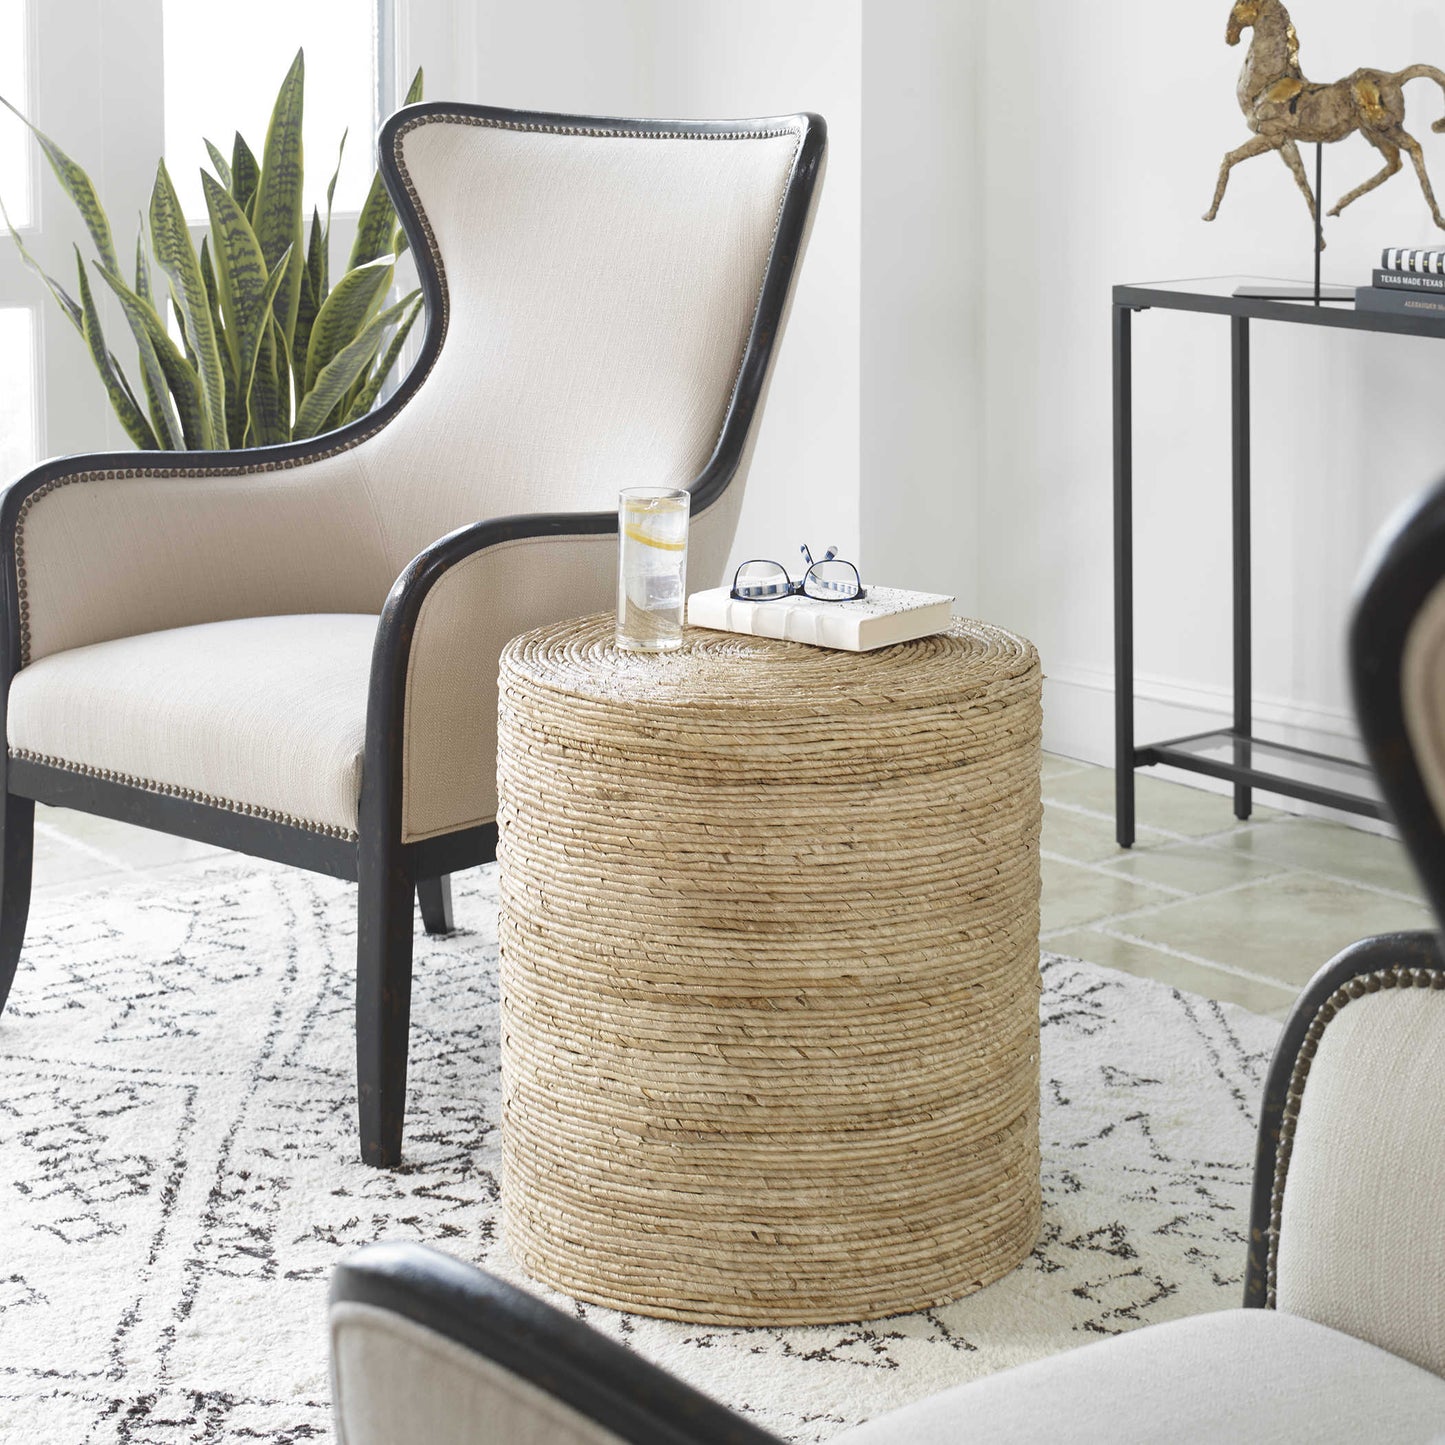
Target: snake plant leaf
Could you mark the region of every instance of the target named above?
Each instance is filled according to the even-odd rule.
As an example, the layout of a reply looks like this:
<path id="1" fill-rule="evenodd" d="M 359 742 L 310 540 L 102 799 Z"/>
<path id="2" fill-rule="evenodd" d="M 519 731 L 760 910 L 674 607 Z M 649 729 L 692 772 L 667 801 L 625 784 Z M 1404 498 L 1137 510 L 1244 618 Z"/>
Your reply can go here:
<path id="1" fill-rule="evenodd" d="M 256 197 L 253 226 L 269 272 L 289 246 L 291 253 L 288 270 L 274 303 L 275 314 L 290 343 L 294 333 L 300 298 L 300 276 L 304 251 L 302 211 L 303 163 L 302 129 L 304 100 L 304 52 L 299 49 L 279 92 L 268 129 Z"/>
<path id="2" fill-rule="evenodd" d="M 276 362 L 278 377 L 290 379 L 290 393 L 283 391 L 282 405 L 285 410 L 285 435 L 288 440 L 290 436 L 290 420 L 299 408 L 304 374 L 296 371 L 293 356 L 284 334 L 273 322 L 272 330 L 277 354 Z"/>
<path id="3" fill-rule="evenodd" d="M 327 245 L 318 210 L 313 208 L 306 260 L 302 275 L 301 297 L 291 352 L 296 375 L 304 379 L 310 336 L 316 316 L 326 296 L 328 287 L 326 255 Z"/>
<path id="4" fill-rule="evenodd" d="M 199 264 L 208 307 L 216 334 L 219 342 L 222 327 L 219 303 L 219 290 L 210 254 L 209 235 L 202 237 L 199 255 Z"/>
<path id="5" fill-rule="evenodd" d="M 318 308 L 309 272 L 303 267 L 301 297 L 291 354 L 294 365 L 294 378 L 298 387 L 304 387 L 306 362 L 309 348 L 310 337 Z"/>
<path id="6" fill-rule="evenodd" d="M 290 439 L 290 404 L 285 377 L 286 359 L 280 325 L 275 321 L 274 313 L 268 317 L 253 375 L 248 405 L 253 428 L 251 445 L 269 445 L 282 443 Z"/>
<path id="7" fill-rule="evenodd" d="M 270 395 L 270 389 L 264 387 L 259 395 L 255 387 L 256 368 L 268 331 L 273 332 L 272 306 L 289 266 L 290 251 L 280 260 L 267 280 L 263 291 L 255 298 L 250 323 L 245 330 L 238 375 L 238 387 L 246 403 L 246 427 L 242 445 L 254 445 L 262 434 L 271 435 L 284 430 L 278 406 L 274 407 L 274 416 L 261 415 Z"/>
<path id="8" fill-rule="evenodd" d="M 380 307 L 394 278 L 394 258 L 386 255 L 348 272 L 326 298 L 320 308 L 310 334 L 306 362 L 303 396 L 313 389 L 322 371 L 340 352 L 360 335 Z"/>
<path id="9" fill-rule="evenodd" d="M 203 172 L 202 182 L 215 249 L 215 271 L 224 336 L 237 370 L 238 382 L 243 397 L 250 368 L 243 364 L 248 330 L 258 334 L 251 348 L 253 366 L 263 318 L 255 311 L 260 297 L 268 291 L 268 270 L 257 239 L 244 212 L 227 190 Z"/>
<path id="10" fill-rule="evenodd" d="M 190 340 L 181 306 L 173 287 L 167 289 L 173 322 L 180 337 L 186 362 L 199 379 L 199 362 Z"/>
<path id="11" fill-rule="evenodd" d="M 420 292 L 412 292 L 401 304 L 411 306 L 372 372 L 366 379 L 343 419 L 347 422 L 358 420 L 372 409 L 386 379 L 396 364 L 411 329 L 421 310 Z"/>
<path id="12" fill-rule="evenodd" d="M 224 155 L 209 139 L 205 139 L 204 144 L 211 159 L 221 183 L 230 191 L 233 183 L 233 177 L 230 165 Z"/>
<path id="13" fill-rule="evenodd" d="M 316 386 L 307 393 L 297 414 L 292 431 L 293 441 L 313 437 L 326 429 L 327 420 L 350 386 L 366 369 L 375 355 L 380 341 L 380 329 L 373 323 L 354 341 L 329 362 L 318 378 Z"/>
<path id="14" fill-rule="evenodd" d="M 237 131 L 234 137 L 229 188 L 238 205 L 249 214 L 260 177 L 260 165 L 243 136 Z"/>
<path id="15" fill-rule="evenodd" d="M 326 190 L 327 208 L 325 227 L 323 234 L 329 244 L 329 235 L 335 191 L 338 181 L 344 155 L 345 146 L 349 131 L 349 126 L 343 133 L 338 150 L 337 163 Z"/>
<path id="16" fill-rule="evenodd" d="M 201 281 L 205 288 L 205 302 L 211 313 L 211 324 L 221 355 L 221 374 L 225 382 L 225 425 L 215 429 L 215 446 L 228 448 L 231 436 L 238 436 L 246 423 L 246 414 L 236 382 L 236 360 L 231 353 L 230 345 L 225 344 L 225 325 L 221 318 L 221 288 L 215 277 L 215 267 L 211 260 L 211 236 L 201 236 Z"/>
<path id="17" fill-rule="evenodd" d="M 151 299 L 126 287 L 120 279 L 99 268 L 99 273 L 117 297 L 135 332 L 137 324 L 143 328 L 172 395 L 179 417 L 186 449 L 200 449 L 203 444 L 203 416 L 199 378 L 168 332 Z"/>
<path id="18" fill-rule="evenodd" d="M 359 216 L 356 234 L 346 268 L 351 271 L 389 252 L 397 219 L 379 171 L 374 177 Z"/>
<path id="19" fill-rule="evenodd" d="M 217 338 L 224 382 L 225 410 L 225 434 L 227 438 L 240 436 L 245 428 L 245 403 L 239 389 L 238 378 L 238 360 L 233 352 L 220 309 L 220 289 L 210 250 L 210 237 L 205 235 L 202 239 L 199 260 L 213 329 Z"/>
<path id="20" fill-rule="evenodd" d="M 361 394 L 368 387 L 371 377 L 364 372 L 346 393 L 331 420 L 331 427 L 342 425 L 351 415 Z M 408 330 L 410 321 L 407 311 L 420 295 L 419 290 L 412 290 L 385 313 L 386 324 L 401 321 L 405 316 Z M 391 366 L 388 362 L 377 374 L 378 387 L 383 381 Z"/>
<path id="21" fill-rule="evenodd" d="M 148 308 L 144 299 L 134 292 L 117 276 L 101 267 L 98 262 L 92 262 L 98 273 L 119 299 L 135 340 L 141 367 L 142 382 L 152 429 L 162 450 L 184 450 L 184 438 L 171 403 L 168 379 L 160 363 L 145 312 Z"/>
<path id="22" fill-rule="evenodd" d="M 398 321 L 411 302 L 399 303 L 374 317 L 361 333 L 331 359 L 318 375 L 315 386 L 309 390 L 298 412 L 293 430 L 293 438 L 298 440 L 319 434 L 324 429 L 327 419 L 356 381 L 367 371 L 387 329 Z"/>
<path id="23" fill-rule="evenodd" d="M 8 211 L 0 200 L 0 214 L 25 265 L 39 276 L 58 304 L 79 333 L 83 336 L 83 320 L 81 308 L 59 283 L 42 268 L 25 246 L 19 233 L 8 216 Z"/>
<path id="24" fill-rule="evenodd" d="M 75 252 L 79 285 L 82 333 L 93 362 L 102 380 L 113 408 L 130 438 L 140 449 L 159 450 L 159 443 L 107 346 L 86 273 L 85 262 L 77 246 Z"/>
<path id="25" fill-rule="evenodd" d="M 202 400 L 202 390 L 198 374 L 166 331 L 158 315 L 152 312 L 154 324 L 151 330 L 152 341 L 176 406 L 188 450 L 205 449 L 204 434 L 205 418 Z"/>
<path id="26" fill-rule="evenodd" d="M 172 300 L 184 320 L 184 335 L 196 358 L 196 367 L 201 384 L 207 449 L 227 446 L 225 375 L 205 284 L 177 194 L 162 159 L 159 164 L 150 204 L 151 234 L 157 262 L 172 283 Z"/>
<path id="27" fill-rule="evenodd" d="M 144 223 L 143 217 L 138 227 L 135 261 L 135 291 L 139 297 L 154 306 L 153 286 L 149 258 L 145 246 Z"/>
<path id="28" fill-rule="evenodd" d="M 0 102 L 23 122 L 31 131 L 65 192 L 80 213 L 103 265 L 119 275 L 118 260 L 107 215 L 88 174 L 53 141 L 7 100 L 0 96 Z"/>
<path id="29" fill-rule="evenodd" d="M 348 262 L 348 271 L 386 254 L 395 254 L 393 244 L 398 219 L 388 195 L 380 170 L 374 176 L 358 219 L 357 231 Z M 421 99 L 423 88 L 423 70 L 418 68 L 403 104 L 412 104 Z"/>
<path id="30" fill-rule="evenodd" d="M 314 207 L 308 236 L 305 271 L 311 282 L 313 297 L 321 300 L 329 289 L 327 273 L 326 238 L 318 207 Z"/>

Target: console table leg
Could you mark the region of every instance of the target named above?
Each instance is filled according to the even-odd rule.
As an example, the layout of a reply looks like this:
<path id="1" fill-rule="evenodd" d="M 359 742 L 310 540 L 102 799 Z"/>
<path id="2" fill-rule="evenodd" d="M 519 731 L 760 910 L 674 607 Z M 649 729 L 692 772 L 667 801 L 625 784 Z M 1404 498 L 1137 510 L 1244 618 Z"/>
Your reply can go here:
<path id="1" fill-rule="evenodd" d="M 1233 560 L 1234 763 L 1239 767 L 1252 764 L 1250 740 L 1252 730 L 1251 511 L 1250 376 L 1248 317 L 1238 316 L 1231 319 L 1232 466 Z M 1246 783 L 1234 784 L 1234 811 L 1237 819 L 1248 820 L 1252 810 L 1252 788 Z"/>
<path id="2" fill-rule="evenodd" d="M 1116 304 L 1113 314 L 1114 526 L 1116 799 L 1116 838 L 1120 847 L 1131 848 L 1135 839 L 1135 756 L 1134 723 L 1132 476 L 1132 380 L 1131 331 L 1132 311 Z"/>

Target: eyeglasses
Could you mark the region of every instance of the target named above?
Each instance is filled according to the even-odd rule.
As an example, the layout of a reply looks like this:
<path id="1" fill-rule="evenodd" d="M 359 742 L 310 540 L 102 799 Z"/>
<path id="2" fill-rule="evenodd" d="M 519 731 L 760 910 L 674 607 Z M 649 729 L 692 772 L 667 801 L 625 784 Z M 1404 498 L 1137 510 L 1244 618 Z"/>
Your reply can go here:
<path id="1" fill-rule="evenodd" d="M 807 545 L 803 544 L 799 549 L 808 567 L 801 581 L 793 582 L 782 563 L 759 559 L 745 561 L 737 569 L 730 595 L 733 599 L 751 601 L 775 600 L 800 595 L 819 601 L 838 602 L 858 599 L 866 596 L 856 565 L 836 559 L 838 548 L 830 547 L 821 560 L 815 562 Z"/>

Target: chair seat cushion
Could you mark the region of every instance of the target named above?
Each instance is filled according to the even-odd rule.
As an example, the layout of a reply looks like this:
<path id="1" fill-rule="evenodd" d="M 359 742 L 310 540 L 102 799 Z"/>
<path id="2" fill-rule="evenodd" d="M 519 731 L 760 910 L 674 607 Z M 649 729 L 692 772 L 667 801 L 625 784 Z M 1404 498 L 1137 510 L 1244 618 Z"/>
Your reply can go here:
<path id="1" fill-rule="evenodd" d="M 834 1437 L 831 1445 L 955 1445 L 977 1441 L 997 1445 L 1032 1445 L 1039 1441 L 1119 1445 L 1250 1441 L 1252 1445 L 1295 1445 L 1388 1440 L 1394 1445 L 1433 1440 L 1445 1433 L 1445 1379 L 1375 1347 L 1305 1319 L 1271 1310 L 1227 1310 L 1133 1331 L 949 1390 Z"/>
<path id="2" fill-rule="evenodd" d="M 356 832 L 371 655 L 378 619 L 364 614 L 311 614 L 248 618 L 154 632 L 48 655 L 20 671 L 9 693 L 8 740 L 12 753 L 326 831 L 349 835 Z"/>

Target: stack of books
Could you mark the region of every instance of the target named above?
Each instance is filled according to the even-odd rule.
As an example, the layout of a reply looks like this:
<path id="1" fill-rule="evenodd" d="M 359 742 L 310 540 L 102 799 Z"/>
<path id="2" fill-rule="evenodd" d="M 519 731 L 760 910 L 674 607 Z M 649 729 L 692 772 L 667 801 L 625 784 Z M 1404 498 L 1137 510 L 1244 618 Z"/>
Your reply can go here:
<path id="1" fill-rule="evenodd" d="M 1403 315 L 1418 315 L 1445 318 L 1445 248 L 1420 249 L 1388 248 L 1382 254 L 1380 267 L 1374 270 L 1372 286 L 1356 288 L 1356 309 Z"/>

